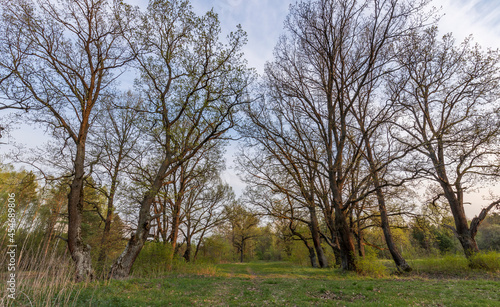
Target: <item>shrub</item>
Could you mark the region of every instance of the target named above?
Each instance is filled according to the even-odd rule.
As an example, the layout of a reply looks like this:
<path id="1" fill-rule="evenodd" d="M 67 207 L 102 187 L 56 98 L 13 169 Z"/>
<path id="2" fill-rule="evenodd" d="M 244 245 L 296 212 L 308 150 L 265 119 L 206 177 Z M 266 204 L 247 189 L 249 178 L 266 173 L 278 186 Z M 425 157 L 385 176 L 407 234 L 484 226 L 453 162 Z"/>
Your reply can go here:
<path id="1" fill-rule="evenodd" d="M 157 277 L 162 275 L 171 270 L 173 257 L 172 256 L 173 251 L 171 244 L 165 244 L 162 242 L 146 242 L 136 260 L 134 263 L 132 270 L 134 276 L 139 277 Z"/>
<path id="2" fill-rule="evenodd" d="M 481 252 L 473 256 L 471 260 L 470 259 L 470 264 L 471 268 L 478 269 L 480 269 L 488 271 L 496 272 L 500 271 L 500 253 L 492 251 L 488 252 Z"/>
<path id="3" fill-rule="evenodd" d="M 378 259 L 376 251 L 372 248 L 367 246 L 365 249 L 365 257 L 356 257 L 356 270 L 359 275 L 371 276 L 376 277 L 387 276 L 388 272 L 387 268 L 383 263 L 383 262 Z"/>

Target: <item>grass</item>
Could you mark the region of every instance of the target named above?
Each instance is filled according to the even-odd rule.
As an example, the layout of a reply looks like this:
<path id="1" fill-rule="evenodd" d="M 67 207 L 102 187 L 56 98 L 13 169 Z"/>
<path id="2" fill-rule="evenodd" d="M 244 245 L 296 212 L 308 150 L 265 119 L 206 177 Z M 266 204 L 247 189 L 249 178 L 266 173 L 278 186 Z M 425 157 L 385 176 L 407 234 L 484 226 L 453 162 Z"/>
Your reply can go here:
<path id="1" fill-rule="evenodd" d="M 365 271 L 347 273 L 337 269 L 316 269 L 285 262 L 259 262 L 223 264 L 218 265 L 173 263 L 171 271 L 162 270 L 150 275 L 136 269 L 135 277 L 124 280 L 101 281 L 84 284 L 76 284 L 71 281 L 73 267 L 64 264 L 64 271 L 60 271 L 62 260 L 37 274 L 27 271 L 18 279 L 18 289 L 27 296 L 19 295 L 17 301 L 0 301 L 0 306 L 88 306 L 309 306 L 500 306 L 500 258 L 498 253 L 487 253 L 476 259 L 477 265 L 472 268 L 464 257 L 459 255 L 414 260 L 410 262 L 414 269 L 413 273 L 395 276 L 393 265 L 390 261 L 371 259 L 372 264 L 364 264 Z M 4 294 L 2 283 L 0 290 Z M 386 267 L 381 274 L 381 267 Z"/>
<path id="2" fill-rule="evenodd" d="M 335 269 L 315 269 L 297 266 L 284 262 L 254 262 L 241 264 L 222 264 L 217 266 L 217 270 L 210 269 L 207 274 L 183 273 L 170 273 L 161 278 L 149 279 L 142 278 L 117 281 L 97 282 L 82 288 L 75 305 L 80 306 L 254 306 L 308 306 L 312 305 L 335 306 L 500 306 L 500 278 L 498 274 L 473 275 L 474 279 L 450 278 L 426 278 L 416 274 L 405 276 L 392 276 L 384 278 L 361 277 L 353 273 L 343 273 Z"/>

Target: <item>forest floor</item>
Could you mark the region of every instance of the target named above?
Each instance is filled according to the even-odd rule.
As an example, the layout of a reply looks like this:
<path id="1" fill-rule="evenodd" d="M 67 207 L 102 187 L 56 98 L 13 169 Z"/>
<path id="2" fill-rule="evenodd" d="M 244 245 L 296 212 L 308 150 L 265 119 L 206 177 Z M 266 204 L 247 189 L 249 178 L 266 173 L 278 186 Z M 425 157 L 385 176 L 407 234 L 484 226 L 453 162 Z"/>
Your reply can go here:
<path id="1" fill-rule="evenodd" d="M 171 273 L 159 278 L 134 278 L 92 283 L 82 288 L 72 305 L 83 306 L 309 306 L 500 306 L 500 272 L 467 273 L 459 272 L 455 274 L 442 273 L 433 275 L 417 271 L 404 276 L 398 275 L 389 275 L 381 277 L 372 277 L 360 276 L 354 273 L 343 273 L 336 269 L 316 269 L 295 265 L 285 262 L 253 262 L 238 264 L 220 264 L 211 269 L 188 273 Z"/>

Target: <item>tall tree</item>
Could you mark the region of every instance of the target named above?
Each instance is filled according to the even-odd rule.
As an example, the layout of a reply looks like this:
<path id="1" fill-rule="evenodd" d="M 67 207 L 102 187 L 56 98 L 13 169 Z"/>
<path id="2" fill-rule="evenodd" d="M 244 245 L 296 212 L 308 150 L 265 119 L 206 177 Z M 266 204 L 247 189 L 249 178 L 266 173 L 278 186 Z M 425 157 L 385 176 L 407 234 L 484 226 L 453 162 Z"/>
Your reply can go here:
<path id="1" fill-rule="evenodd" d="M 317 209 L 320 202 L 319 198 L 328 193 L 321 181 L 325 179 L 325 173 L 320 172 L 319 162 L 324 152 L 319 145 L 310 121 L 294 108 L 290 101 L 269 99 L 254 103 L 248 110 L 247 115 L 250 122 L 240 130 L 247 142 L 246 149 L 240 156 L 239 162 L 240 166 L 245 172 L 244 180 L 251 186 L 249 190 L 254 194 L 262 194 L 258 196 L 252 194 L 251 198 L 270 215 L 281 218 L 292 218 L 291 214 L 284 214 L 275 208 L 276 202 L 272 200 L 265 200 L 265 194 L 270 193 L 288 203 L 291 209 L 295 206 L 301 206 L 306 211 L 309 218 L 300 219 L 310 227 L 314 247 L 321 267 L 328 267 L 328 262 L 321 244 L 321 236 Z"/>
<path id="2" fill-rule="evenodd" d="M 399 62 L 402 67 L 392 79 L 390 86 L 392 95 L 399 105 L 405 109 L 406 115 L 397 122 L 401 130 L 400 141 L 411 146 L 419 146 L 407 170 L 421 173 L 427 178 L 439 184 L 441 191 L 436 198 L 444 197 L 449 204 L 455 223 L 454 231 L 463 248 L 465 255 L 469 258 L 479 250 L 475 239 L 479 224 L 483 221 L 489 211 L 499 204 L 500 200 L 495 201 L 485 208 L 481 212 L 469 225 L 464 208 L 464 192 L 487 180 L 498 180 L 498 168 L 495 162 L 500 152 L 499 139 L 500 126 L 498 116 L 500 110 L 499 89 L 500 73 L 499 68 L 500 56 L 498 51 L 489 50 L 484 52 L 477 45 L 472 47 L 469 37 L 458 47 L 450 34 L 438 39 L 438 30 L 434 27 L 420 33 L 415 33 L 400 45 Z"/>
<path id="3" fill-rule="evenodd" d="M 356 121 L 359 132 L 362 139 L 362 154 L 364 159 L 368 165 L 368 176 L 373 187 L 366 193 L 376 195 L 380 217 L 380 222 L 386 243 L 389 250 L 398 270 L 405 271 L 411 271 L 411 268 L 405 260 L 397 248 L 392 235 L 389 219 L 386 194 L 388 188 L 400 186 L 411 179 L 402 177 L 397 175 L 401 173 L 396 164 L 409 153 L 412 147 L 406 146 L 401 146 L 391 135 L 391 122 L 396 120 L 399 113 L 399 108 L 394 108 L 393 103 L 384 101 L 380 93 L 383 80 L 379 78 L 367 85 L 352 109 L 352 113 Z M 395 56 L 391 53 L 386 53 L 389 62 Z"/>
<path id="4" fill-rule="evenodd" d="M 325 152 L 325 158 L 322 162 L 322 167 L 328 175 L 329 188 L 331 195 L 328 199 L 325 219 L 334 225 L 341 252 L 341 265 L 344 270 L 355 270 L 355 249 L 351 236 L 351 230 L 347 218 L 351 205 L 356 203 L 357 191 L 349 191 L 347 183 L 360 158 L 363 138 L 355 129 L 356 123 L 351 114 L 354 105 L 374 79 L 380 78 L 387 61 L 385 55 L 395 41 L 413 27 L 418 26 L 421 19 L 413 17 L 420 11 L 427 1 L 406 1 L 384 0 L 380 1 L 320 0 L 308 2 L 303 2 L 291 7 L 290 13 L 285 23 L 287 34 L 282 37 L 275 49 L 275 60 L 266 66 L 266 76 L 270 89 L 275 92 L 274 99 L 290 99 L 298 109 L 302 109 L 305 117 L 314 122 Z"/>
<path id="5" fill-rule="evenodd" d="M 171 1 L 158 1 L 150 1 L 147 12 L 142 17 L 142 24 L 129 41 L 131 47 L 138 50 L 137 64 L 141 75 L 136 83 L 144 98 L 146 108 L 140 110 L 148 115 L 144 130 L 149 139 L 147 166 L 139 165 L 137 172 L 147 172 L 148 185 L 144 187 L 142 199 L 138 205 L 137 227 L 131 236 L 126 248 L 111 268 L 111 277 L 119 278 L 128 276 L 135 260 L 149 235 L 151 222 L 155 218 L 151 214 L 153 202 L 168 176 L 177 170 L 182 164 L 196 155 L 199 150 L 213 141 L 222 137 L 234 124 L 234 117 L 237 107 L 247 100 L 247 90 L 251 77 L 241 58 L 240 49 L 246 41 L 244 32 L 239 28 L 228 36 L 227 44 L 219 42 L 220 26 L 216 13 L 209 12 L 199 17 L 194 14 L 188 1 L 179 0 Z"/>
<path id="6" fill-rule="evenodd" d="M 71 143 L 73 148 L 73 162 L 72 179 L 68 196 L 68 247 L 76 266 L 76 280 L 80 281 L 93 276 L 89 246 L 83 242 L 81 230 L 83 203 L 83 187 L 86 174 L 86 147 L 88 135 L 92 125 L 95 106 L 100 104 L 107 90 L 112 84 L 120 69 L 133 58 L 123 43 L 123 36 L 133 24 L 129 7 L 118 1 L 111 3 L 101 0 L 65 0 L 57 3 L 49 0 L 32 1 L 17 0 L 3 2 L 3 20 L 13 34 L 6 37 L 2 42 L 12 48 L 10 57 L 2 57 L 2 67 L 10 74 L 8 98 L 15 102 L 27 104 L 38 110 L 31 120 L 46 125 Z"/>

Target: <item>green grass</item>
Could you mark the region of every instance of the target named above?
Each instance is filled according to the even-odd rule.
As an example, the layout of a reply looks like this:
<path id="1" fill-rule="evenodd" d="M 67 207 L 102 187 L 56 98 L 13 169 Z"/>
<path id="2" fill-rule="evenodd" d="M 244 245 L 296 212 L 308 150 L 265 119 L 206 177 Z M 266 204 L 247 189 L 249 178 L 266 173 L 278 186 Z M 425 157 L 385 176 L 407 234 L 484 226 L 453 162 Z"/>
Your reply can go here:
<path id="1" fill-rule="evenodd" d="M 335 269 L 319 269 L 297 266 L 284 262 L 254 262 L 241 264 L 222 264 L 203 272 L 171 273 L 161 278 L 149 279 L 144 278 L 92 283 L 82 288 L 77 300 L 77 306 L 252 306 L 308 306 L 312 305 L 331 306 L 464 306 L 500 306 L 500 277 L 498 272 L 485 274 L 481 276 L 473 275 L 473 279 L 457 278 L 453 275 L 448 277 L 426 278 L 416 273 L 402 277 L 396 276 L 383 278 L 361 277 L 353 273 L 343 273 Z"/>

